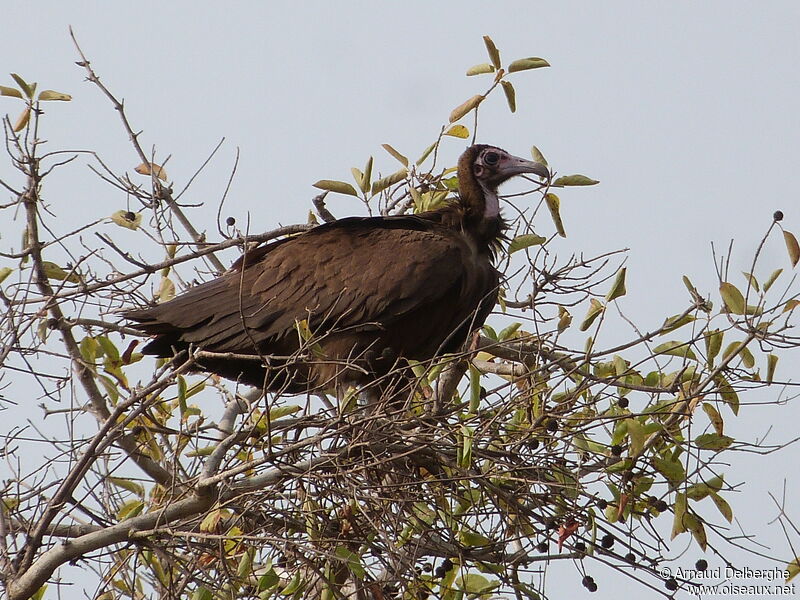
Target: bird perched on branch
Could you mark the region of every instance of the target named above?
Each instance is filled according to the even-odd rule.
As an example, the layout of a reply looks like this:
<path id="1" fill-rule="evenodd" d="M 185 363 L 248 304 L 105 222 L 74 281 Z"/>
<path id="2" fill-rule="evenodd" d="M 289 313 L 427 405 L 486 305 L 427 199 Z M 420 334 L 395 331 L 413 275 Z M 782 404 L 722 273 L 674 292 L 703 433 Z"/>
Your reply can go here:
<path id="1" fill-rule="evenodd" d="M 282 239 L 246 252 L 224 275 L 191 289 L 169 302 L 124 314 L 140 330 L 154 337 L 142 352 L 166 358 L 184 350 L 203 349 L 195 368 L 273 392 L 300 393 L 348 384 L 364 385 L 390 377 L 409 360 L 424 361 L 461 348 L 472 332 L 482 325 L 496 303 L 500 276 L 492 262 L 505 230 L 497 192 L 498 186 L 515 175 L 528 174 L 549 178 L 547 166 L 511 155 L 497 147 L 476 144 L 465 151 L 458 161 L 458 195 L 443 207 L 416 215 L 341 219 L 317 227 L 299 236 Z"/>

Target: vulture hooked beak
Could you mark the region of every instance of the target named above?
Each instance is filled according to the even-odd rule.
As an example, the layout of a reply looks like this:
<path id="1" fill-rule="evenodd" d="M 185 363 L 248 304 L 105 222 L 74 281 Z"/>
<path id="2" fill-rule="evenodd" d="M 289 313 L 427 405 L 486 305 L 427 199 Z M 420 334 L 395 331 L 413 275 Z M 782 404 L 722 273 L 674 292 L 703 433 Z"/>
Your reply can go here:
<path id="1" fill-rule="evenodd" d="M 498 175 L 504 180 L 514 176 L 526 173 L 534 174 L 546 179 L 550 179 L 550 173 L 548 167 L 541 163 L 510 155 L 502 157 L 497 168 Z"/>

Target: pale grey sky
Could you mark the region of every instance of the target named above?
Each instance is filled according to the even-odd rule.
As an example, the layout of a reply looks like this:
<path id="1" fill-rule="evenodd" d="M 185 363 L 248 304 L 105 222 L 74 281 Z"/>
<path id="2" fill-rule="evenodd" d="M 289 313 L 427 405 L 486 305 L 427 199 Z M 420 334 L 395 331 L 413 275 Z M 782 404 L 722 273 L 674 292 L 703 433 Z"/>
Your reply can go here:
<path id="1" fill-rule="evenodd" d="M 254 232 L 306 219 L 316 179 L 349 179 L 349 170 L 375 155 L 377 169 L 391 173 L 397 165 L 379 146 L 386 142 L 413 156 L 433 140 L 453 107 L 484 89 L 488 82 L 463 76 L 467 66 L 487 61 L 481 35 L 490 34 L 507 61 L 524 56 L 544 56 L 553 67 L 516 76 L 518 113 L 510 116 L 500 93 L 482 109 L 479 139 L 524 156 L 535 143 L 561 173 L 581 172 L 602 181 L 598 187 L 561 193 L 568 238 L 557 241 L 558 252 L 592 254 L 629 246 L 627 315 L 646 330 L 686 307 L 688 298 L 679 277 L 689 275 L 703 294 L 717 288 L 709 243 L 724 247 L 735 238 L 732 273 L 749 269 L 751 257 L 776 208 L 784 210 L 786 228 L 800 233 L 795 171 L 800 163 L 800 4 L 793 2 L 229 2 L 18 2 L 5 0 L 0 30 L 1 84 L 9 85 L 12 70 L 46 87 L 72 94 L 73 102 L 46 106 L 45 136 L 53 148 L 93 149 L 116 170 L 131 170 L 138 162 L 108 101 L 84 79 L 66 28 L 70 24 L 104 82 L 124 100 L 145 147 L 171 156 L 167 172 L 175 182 L 186 182 L 223 135 L 227 144 L 185 200 L 210 203 L 196 222 L 214 233 L 215 206 L 223 191 L 237 146 L 242 156 L 225 212 L 243 223 L 249 212 Z M 748 484 L 732 502 L 746 532 L 759 532 L 780 554 L 787 554 L 765 492 L 780 492 L 786 476 L 795 499 L 800 497 L 796 447 L 764 458 L 739 456 L 730 471 Z M 44 194 L 66 221 L 63 228 L 125 208 L 125 199 L 82 167 L 54 174 Z M 774 442 L 793 438 L 799 410 L 796 406 L 749 408 L 735 434 L 750 440 L 763 437 L 772 422 Z M 782 242 L 767 245 L 761 275 L 788 264 Z M 580 591 L 580 578 L 567 568 L 563 588 L 553 585 L 554 598 Z M 339 216 L 360 212 L 359 202 L 331 197 L 328 207 Z M 778 374 L 791 379 L 799 359 L 785 356 Z M 17 228 L 0 223 L 3 245 L 16 244 Z M 451 139 L 445 146 L 450 161 L 460 153 L 464 143 Z M 599 598 L 612 597 L 612 587 L 598 577 Z M 6 160 L 0 162 L 0 178 L 14 179 Z M 3 97 L 0 114 L 17 108 Z M 537 225 L 545 235 L 553 226 L 544 218 Z M 754 399 L 765 402 L 776 399 L 772 390 Z M 690 550 L 685 567 L 693 564 L 698 550 Z"/>

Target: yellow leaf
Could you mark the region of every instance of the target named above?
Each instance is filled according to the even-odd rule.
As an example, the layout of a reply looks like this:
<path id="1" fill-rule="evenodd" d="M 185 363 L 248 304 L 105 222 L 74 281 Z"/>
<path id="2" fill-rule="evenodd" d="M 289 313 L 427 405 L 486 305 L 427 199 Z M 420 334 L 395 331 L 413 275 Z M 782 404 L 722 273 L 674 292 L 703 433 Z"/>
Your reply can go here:
<path id="1" fill-rule="evenodd" d="M 483 63 L 472 66 L 466 72 L 466 76 L 473 76 L 475 75 L 491 73 L 495 71 L 495 67 L 488 63 Z"/>
<path id="2" fill-rule="evenodd" d="M 497 69 L 501 69 L 501 63 L 499 51 L 492 40 L 489 36 L 482 36 L 487 49 L 488 54 L 493 65 Z"/>
<path id="3" fill-rule="evenodd" d="M 556 194 L 552 193 L 548 193 L 545 197 L 546 204 L 556 227 L 558 234 L 562 237 L 566 237 L 565 231 L 559 210 L 560 206 L 560 200 Z"/>
<path id="4" fill-rule="evenodd" d="M 720 286 L 720 293 L 724 303 L 730 313 L 742 315 L 746 312 L 745 299 L 739 290 L 732 284 L 724 281 Z"/>
<path id="5" fill-rule="evenodd" d="M 143 175 L 149 175 L 154 174 L 159 179 L 163 181 L 167 181 L 167 176 L 166 172 L 163 167 L 157 164 L 153 163 L 142 163 L 135 168 L 136 172 Z"/>
<path id="6" fill-rule="evenodd" d="M 43 261 L 42 265 L 46 278 L 63 281 L 65 280 L 71 283 L 80 283 L 80 279 L 76 272 L 68 272 L 58 265 L 48 261 Z"/>
<path id="7" fill-rule="evenodd" d="M 580 331 L 586 331 L 594 321 L 603 311 L 605 307 L 601 302 L 594 298 L 590 299 L 590 307 L 580 326 Z"/>
<path id="8" fill-rule="evenodd" d="M 174 284 L 170 279 L 165 277 L 161 281 L 159 288 L 156 295 L 159 303 L 167 302 L 175 297 L 175 288 Z"/>
<path id="9" fill-rule="evenodd" d="M 13 126 L 13 131 L 18 132 L 24 129 L 28 124 L 30 119 L 31 111 L 30 107 L 26 107 L 20 115 L 16 121 Z"/>
<path id="10" fill-rule="evenodd" d="M 22 93 L 15 88 L 8 87 L 4 86 L 0 86 L 0 96 L 6 96 L 10 97 L 23 98 Z"/>
<path id="11" fill-rule="evenodd" d="M 556 187 L 583 186 L 589 186 L 598 184 L 599 181 L 580 174 L 576 174 L 572 175 L 562 176 L 552 182 L 551 186 Z"/>
<path id="12" fill-rule="evenodd" d="M 387 144 L 382 144 L 382 147 L 392 156 L 400 162 L 406 167 L 408 167 L 409 162 L 407 158 L 396 150 L 391 145 Z"/>
<path id="13" fill-rule="evenodd" d="M 723 435 L 724 427 L 724 422 L 720 414 L 712 404 L 705 402 L 701 406 L 708 417 L 715 431 L 719 435 Z"/>
<path id="14" fill-rule="evenodd" d="M 606 301 L 611 301 L 626 294 L 625 280 L 626 276 L 626 268 L 624 267 L 619 270 L 612 286 L 606 296 Z"/>
<path id="15" fill-rule="evenodd" d="M 789 256 L 793 267 L 796 266 L 800 257 L 800 246 L 797 239 L 791 232 L 784 230 L 783 233 L 784 238 Z"/>
<path id="16" fill-rule="evenodd" d="M 403 180 L 407 177 L 408 171 L 405 167 L 388 176 L 377 180 L 373 183 L 371 192 L 373 195 L 378 193 L 390 186 Z"/>
<path id="17" fill-rule="evenodd" d="M 9 267 L 2 267 L 4 268 L 0 268 L 0 283 L 2 283 L 13 271 L 13 269 Z"/>
<path id="18" fill-rule="evenodd" d="M 545 59 L 534 57 L 530 57 L 513 61 L 508 67 L 508 72 L 511 73 L 518 71 L 534 69 L 551 66 Z"/>
<path id="19" fill-rule="evenodd" d="M 115 224 L 135 231 L 141 224 L 142 220 L 142 213 L 135 213 L 131 211 L 119 210 L 112 214 L 110 218 Z"/>
<path id="20" fill-rule="evenodd" d="M 478 106 L 483 101 L 484 97 L 483 95 L 475 95 L 454 109 L 453 110 L 450 115 L 449 120 L 452 123 L 460 119 Z"/>
<path id="21" fill-rule="evenodd" d="M 444 134 L 450 136 L 462 139 L 467 139 L 470 134 L 468 128 L 463 125 L 459 124 L 455 124 L 450 127 Z"/>
<path id="22" fill-rule="evenodd" d="M 531 154 L 534 160 L 535 161 L 545 165 L 546 166 L 548 165 L 547 161 L 541 151 L 534 145 L 531 149 Z"/>
<path id="23" fill-rule="evenodd" d="M 503 80 L 501 84 L 503 90 L 510 110 L 513 114 L 516 110 L 516 106 L 515 91 L 513 86 L 510 82 Z"/>
<path id="24" fill-rule="evenodd" d="M 59 92 L 52 90 L 44 90 L 38 94 L 38 100 L 43 101 L 71 101 L 72 99 L 71 95 Z"/>
<path id="25" fill-rule="evenodd" d="M 320 180 L 313 184 L 313 187 L 320 189 L 353 196 L 358 196 L 358 194 L 353 186 L 345 182 L 330 180 Z"/>

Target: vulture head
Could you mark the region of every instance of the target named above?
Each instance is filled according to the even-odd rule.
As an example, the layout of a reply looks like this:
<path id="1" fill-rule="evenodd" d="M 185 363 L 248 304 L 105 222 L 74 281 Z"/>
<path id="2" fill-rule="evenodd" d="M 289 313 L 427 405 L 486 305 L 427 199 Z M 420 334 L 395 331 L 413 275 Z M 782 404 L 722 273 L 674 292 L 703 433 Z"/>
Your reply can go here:
<path id="1" fill-rule="evenodd" d="M 498 186 L 516 175 L 531 174 L 548 179 L 551 175 L 546 165 L 533 161 L 514 156 L 502 149 L 492 146 L 479 144 L 468 148 L 459 159 L 458 168 L 459 187 L 461 200 L 472 216 L 482 219 L 499 219 L 499 201 L 497 191 Z"/>

